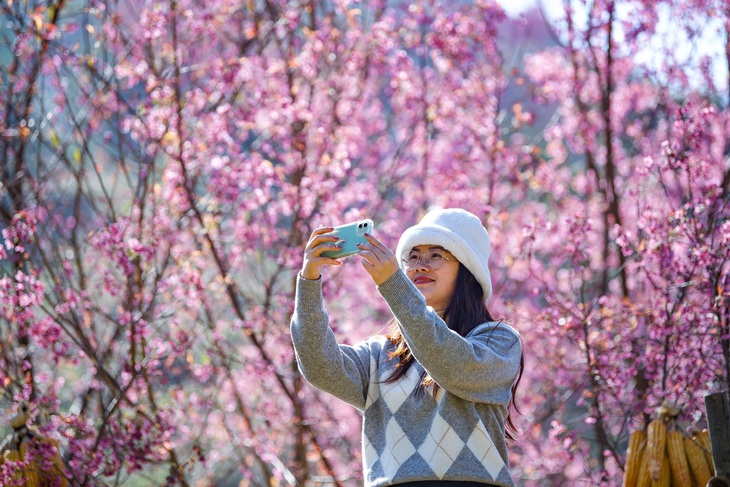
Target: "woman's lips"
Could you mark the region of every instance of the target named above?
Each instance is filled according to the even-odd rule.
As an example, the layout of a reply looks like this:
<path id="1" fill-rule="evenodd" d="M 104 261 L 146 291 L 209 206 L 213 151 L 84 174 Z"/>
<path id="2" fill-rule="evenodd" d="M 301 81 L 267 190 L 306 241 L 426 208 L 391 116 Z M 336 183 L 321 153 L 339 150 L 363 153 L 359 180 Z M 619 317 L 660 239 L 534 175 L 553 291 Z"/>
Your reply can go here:
<path id="1" fill-rule="evenodd" d="M 424 284 L 432 282 L 434 280 L 426 276 L 416 276 L 413 280 L 414 284 Z"/>

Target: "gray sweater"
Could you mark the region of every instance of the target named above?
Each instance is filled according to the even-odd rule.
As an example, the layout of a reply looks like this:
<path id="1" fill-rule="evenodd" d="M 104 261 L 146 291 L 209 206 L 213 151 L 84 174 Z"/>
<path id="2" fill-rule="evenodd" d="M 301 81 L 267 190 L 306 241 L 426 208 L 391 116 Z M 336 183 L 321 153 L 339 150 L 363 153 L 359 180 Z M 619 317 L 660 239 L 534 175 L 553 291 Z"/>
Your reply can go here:
<path id="1" fill-rule="evenodd" d="M 321 279 L 315 281 L 298 278 L 295 311 L 291 324 L 291 332 L 299 368 L 306 379 L 317 388 L 332 394 L 363 411 L 362 445 L 365 487 L 377 487 L 412 481 L 435 480 L 476 481 L 507 487 L 514 485 L 509 469 L 504 427 L 512 384 L 517 374 L 521 355 L 521 343 L 517 331 L 502 323 L 483 323 L 463 337 L 449 329 L 401 270 L 377 288 L 389 306 L 416 361 L 405 375 L 394 383 L 383 383 L 393 374 L 395 362 L 387 355 L 395 348 L 384 336 L 376 336 L 352 346 L 339 345 L 328 324 L 329 319 L 323 303 Z M 440 387 L 438 393 L 416 394 L 424 368 Z"/>

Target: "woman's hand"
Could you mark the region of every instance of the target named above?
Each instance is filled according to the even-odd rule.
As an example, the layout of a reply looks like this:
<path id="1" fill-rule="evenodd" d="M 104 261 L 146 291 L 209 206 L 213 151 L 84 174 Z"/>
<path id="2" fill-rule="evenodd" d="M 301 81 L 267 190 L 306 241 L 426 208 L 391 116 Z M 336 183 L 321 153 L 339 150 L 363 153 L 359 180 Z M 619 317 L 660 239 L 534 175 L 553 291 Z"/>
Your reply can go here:
<path id="1" fill-rule="evenodd" d="M 339 265 L 342 263 L 335 259 L 322 256 L 321 254 L 326 251 L 340 249 L 339 238 L 330 234 L 334 229 L 333 227 L 322 227 L 313 231 L 305 248 L 303 266 L 301 272 L 301 276 L 306 279 L 312 280 L 316 280 L 321 276 L 320 267 L 324 265 Z"/>
<path id="2" fill-rule="evenodd" d="M 360 249 L 359 255 L 363 257 L 362 264 L 365 269 L 372 277 L 376 285 L 380 285 L 398 271 L 399 265 L 396 257 L 391 250 L 369 234 L 364 234 L 368 243 L 357 244 Z"/>

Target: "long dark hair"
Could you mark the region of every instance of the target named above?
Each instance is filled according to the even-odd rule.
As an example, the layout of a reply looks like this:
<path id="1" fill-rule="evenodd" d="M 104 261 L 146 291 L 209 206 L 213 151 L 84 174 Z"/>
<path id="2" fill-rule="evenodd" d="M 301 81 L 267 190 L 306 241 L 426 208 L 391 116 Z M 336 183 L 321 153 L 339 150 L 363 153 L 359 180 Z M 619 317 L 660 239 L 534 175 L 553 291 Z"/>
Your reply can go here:
<path id="1" fill-rule="evenodd" d="M 444 311 L 444 320 L 450 329 L 464 337 L 477 326 L 483 323 L 496 321 L 485 304 L 483 287 L 466 267 L 460 263 L 453 292 L 448 305 Z M 388 383 L 393 383 L 405 375 L 415 360 L 402 336 L 398 323 L 394 319 L 390 329 L 386 336 L 395 348 L 389 355 L 391 360 L 399 360 L 392 375 L 383 382 Z M 511 410 L 520 413 L 515 403 L 515 396 L 518 385 L 521 379 L 524 366 L 524 355 L 521 354 L 518 374 L 511 388 L 511 397 L 508 407 L 508 413 L 505 424 L 506 437 L 511 440 L 515 440 L 518 432 L 512 420 Z M 430 386 L 434 395 L 438 392 L 439 385 L 424 371 L 421 378 L 421 386 L 416 393 L 424 393 Z"/>

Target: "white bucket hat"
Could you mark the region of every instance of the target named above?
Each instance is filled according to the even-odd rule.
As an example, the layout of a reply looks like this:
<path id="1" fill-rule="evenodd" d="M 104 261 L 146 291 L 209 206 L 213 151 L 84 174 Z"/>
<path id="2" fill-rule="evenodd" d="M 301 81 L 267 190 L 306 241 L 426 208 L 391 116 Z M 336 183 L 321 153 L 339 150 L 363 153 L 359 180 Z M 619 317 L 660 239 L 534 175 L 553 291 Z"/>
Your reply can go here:
<path id="1" fill-rule="evenodd" d="M 488 263 L 490 252 L 490 239 L 487 231 L 482 224 L 478 217 L 469 212 L 462 209 L 439 209 L 428 212 L 418 224 L 407 229 L 402 235 L 397 246 L 396 255 L 399 259 L 404 253 L 419 245 L 433 245 L 442 247 L 451 253 L 472 273 L 483 288 L 485 300 L 489 299 L 492 293 L 491 278 Z"/>

